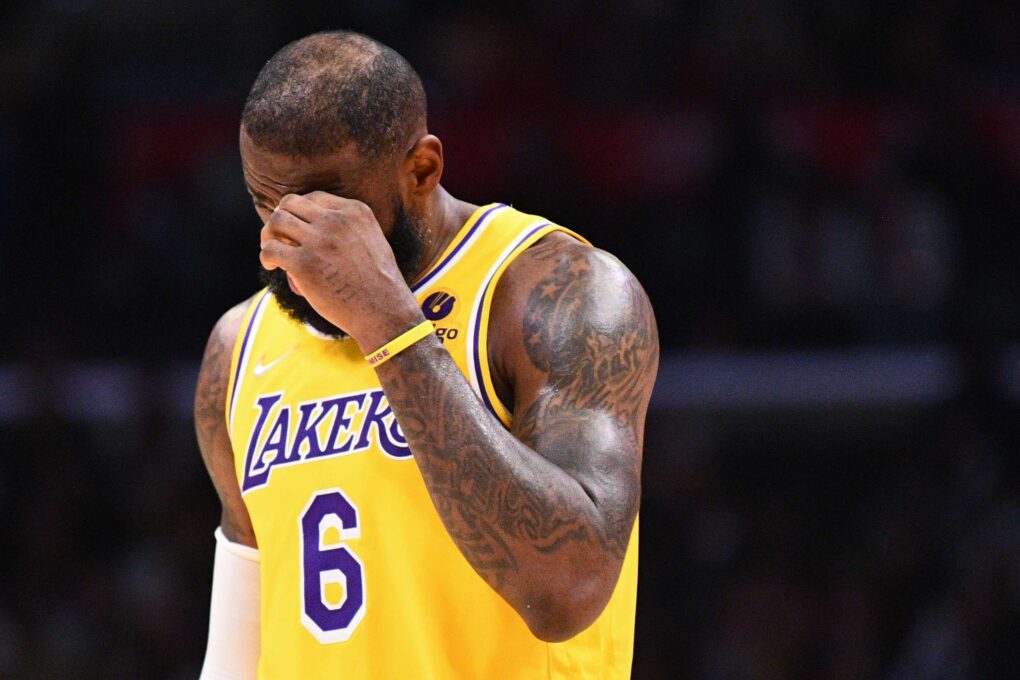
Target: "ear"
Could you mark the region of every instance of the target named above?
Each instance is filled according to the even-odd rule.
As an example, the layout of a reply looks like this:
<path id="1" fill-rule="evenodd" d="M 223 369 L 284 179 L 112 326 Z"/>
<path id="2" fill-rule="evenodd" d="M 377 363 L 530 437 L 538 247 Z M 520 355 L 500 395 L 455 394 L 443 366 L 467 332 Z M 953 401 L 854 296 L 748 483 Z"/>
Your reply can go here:
<path id="1" fill-rule="evenodd" d="M 444 166 L 443 149 L 441 141 L 435 135 L 427 134 L 417 140 L 407 153 L 402 164 L 402 169 L 408 182 L 408 188 L 411 193 L 423 196 L 432 192 L 439 184 L 443 171 Z"/>

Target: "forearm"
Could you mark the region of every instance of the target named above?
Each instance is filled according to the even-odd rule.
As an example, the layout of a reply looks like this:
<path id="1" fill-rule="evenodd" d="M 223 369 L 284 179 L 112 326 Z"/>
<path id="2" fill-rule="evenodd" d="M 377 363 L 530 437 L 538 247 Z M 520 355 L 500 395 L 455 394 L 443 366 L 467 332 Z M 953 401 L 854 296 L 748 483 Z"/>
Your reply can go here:
<path id="1" fill-rule="evenodd" d="M 404 351 L 377 369 L 381 384 L 417 462 L 433 502 L 448 532 L 472 567 L 532 625 L 529 616 L 544 617 L 546 608 L 572 607 L 571 598 L 585 600 L 577 606 L 602 606 L 604 602 L 589 603 L 593 591 L 604 591 L 604 581 L 615 579 L 620 564 L 617 555 L 604 555 L 604 526 L 599 510 L 578 481 L 513 436 L 483 405 L 440 342 L 431 336 Z"/>
<path id="2" fill-rule="evenodd" d="M 256 676 L 260 649 L 259 589 L 260 585 L 259 556 L 257 550 L 230 541 L 221 530 L 217 530 L 213 580 L 210 609 L 208 642 L 200 680 L 247 680 Z"/>

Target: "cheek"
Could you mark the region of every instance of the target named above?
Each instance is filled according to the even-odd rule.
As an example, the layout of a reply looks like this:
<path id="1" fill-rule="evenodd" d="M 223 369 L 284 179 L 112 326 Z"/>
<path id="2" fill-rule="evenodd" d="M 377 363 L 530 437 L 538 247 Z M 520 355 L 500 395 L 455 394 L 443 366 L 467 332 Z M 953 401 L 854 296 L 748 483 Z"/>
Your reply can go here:
<path id="1" fill-rule="evenodd" d="M 377 222 L 381 225 L 386 225 L 389 218 L 388 211 L 384 208 L 384 204 L 376 200 L 364 197 L 355 197 L 347 196 L 344 198 L 349 198 L 360 201 L 370 209 Z"/>
<path id="2" fill-rule="evenodd" d="M 256 207 L 255 209 L 259 217 L 264 224 L 267 222 L 272 213 L 272 211 L 267 208 L 263 207 Z"/>
<path id="3" fill-rule="evenodd" d="M 372 212 L 383 231 L 388 235 L 391 230 L 397 212 L 396 208 L 401 204 L 399 194 L 394 194 L 382 189 L 377 189 L 373 191 L 360 191 L 358 196 L 347 196 L 351 198 L 355 198 L 365 204 Z"/>

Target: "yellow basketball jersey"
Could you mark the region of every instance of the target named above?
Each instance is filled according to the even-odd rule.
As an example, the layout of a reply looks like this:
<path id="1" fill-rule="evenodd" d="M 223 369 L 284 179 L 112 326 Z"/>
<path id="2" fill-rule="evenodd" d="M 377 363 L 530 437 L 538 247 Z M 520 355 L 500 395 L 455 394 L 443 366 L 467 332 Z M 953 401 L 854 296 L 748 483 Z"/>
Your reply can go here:
<path id="1" fill-rule="evenodd" d="M 261 574 L 261 679 L 363 678 L 367 680 L 409 679 L 626 678 L 631 671 L 637 577 L 637 527 L 632 536 L 620 579 L 607 608 L 592 626 L 568 641 L 552 644 L 535 638 L 520 617 L 470 566 L 442 525 L 414 459 L 375 376 L 354 340 L 328 339 L 288 317 L 266 290 L 250 306 L 234 349 L 226 412 L 238 479 L 258 540 Z M 545 235 L 566 229 L 498 203 L 478 208 L 433 267 L 411 288 L 441 340 L 483 401 L 506 426 L 512 415 L 493 390 L 486 353 L 489 309 L 498 278 L 517 255 Z"/>

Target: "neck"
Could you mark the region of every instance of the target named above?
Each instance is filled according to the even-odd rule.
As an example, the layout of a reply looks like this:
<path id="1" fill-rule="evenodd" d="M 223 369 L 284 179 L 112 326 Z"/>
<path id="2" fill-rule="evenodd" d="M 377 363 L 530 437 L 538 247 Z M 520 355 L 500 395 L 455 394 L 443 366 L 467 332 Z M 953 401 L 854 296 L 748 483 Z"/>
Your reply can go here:
<path id="1" fill-rule="evenodd" d="M 434 192 L 425 218 L 428 237 L 425 254 L 423 258 L 424 265 L 410 280 L 416 280 L 433 267 L 447 247 L 477 208 L 477 206 L 455 198 L 439 186 Z"/>

